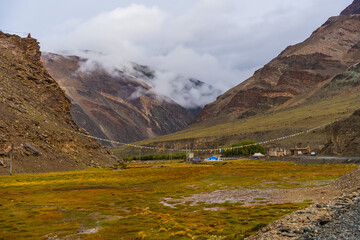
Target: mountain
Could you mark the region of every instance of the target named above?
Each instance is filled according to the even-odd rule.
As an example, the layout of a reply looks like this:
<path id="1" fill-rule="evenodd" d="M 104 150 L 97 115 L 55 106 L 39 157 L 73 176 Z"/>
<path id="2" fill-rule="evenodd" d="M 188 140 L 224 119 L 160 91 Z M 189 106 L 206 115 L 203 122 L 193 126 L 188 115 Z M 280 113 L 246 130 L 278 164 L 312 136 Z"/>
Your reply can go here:
<path id="1" fill-rule="evenodd" d="M 313 94 L 336 75 L 341 73 L 351 66 L 359 62 L 360 58 L 360 15 L 358 13 L 360 6 L 359 1 L 355 0 L 353 4 L 346 9 L 340 16 L 330 18 L 324 25 L 319 28 L 307 39 L 303 42 L 287 48 L 278 56 L 256 72 L 254 75 L 245 81 L 221 95 L 216 101 L 207 105 L 200 114 L 197 120 L 198 122 L 210 119 L 222 121 L 236 120 L 261 113 L 265 113 L 295 106 L 303 102 L 299 97 Z"/>
<path id="2" fill-rule="evenodd" d="M 0 118 L 0 174 L 9 174 L 10 156 L 13 152 L 13 173 L 60 171 L 78 169 L 82 169 L 88 166 L 108 166 L 117 162 L 117 158 L 111 155 L 108 150 L 95 141 L 73 132 L 86 133 L 77 127 L 70 114 L 71 103 L 53 78 L 48 73 L 40 60 L 41 54 L 38 42 L 29 36 L 25 38 L 0 32 L 0 107 L 1 111 Z"/>
<path id="3" fill-rule="evenodd" d="M 303 42 L 287 48 L 247 80 L 218 97 L 217 100 L 205 106 L 195 122 L 180 132 L 137 143 L 143 145 L 164 147 L 177 146 L 184 148 L 190 145 L 195 148 L 215 148 L 219 146 L 227 146 L 245 140 L 264 141 L 285 136 L 296 133 L 340 119 L 349 117 L 356 110 L 360 107 L 360 14 L 358 14 L 360 7 L 359 1 L 357 0 L 337 17 L 332 17 Z M 322 127 L 317 131 L 270 144 L 266 147 L 283 147 L 288 148 L 302 145 L 321 150 L 328 141 L 326 131 Z M 119 154 L 129 154 L 125 148 L 117 150 Z"/>
<path id="4" fill-rule="evenodd" d="M 360 14 L 360 0 L 353 0 L 355 1 L 344 10 L 342 11 L 340 15 L 342 16 L 346 16 L 354 14 Z"/>
<path id="5" fill-rule="evenodd" d="M 168 96 L 188 110 L 195 118 L 199 115 L 204 105 L 214 100 L 216 96 L 220 96 L 221 91 L 208 84 L 201 81 L 197 79 L 191 78 L 187 78 L 180 75 L 159 72 L 152 69 L 147 66 L 132 63 L 132 69 L 131 74 L 135 76 L 151 86 L 155 89 L 161 88 L 162 92 Z M 162 90 L 166 87 L 166 91 Z M 165 77 L 161 76 L 163 73 Z"/>
<path id="6" fill-rule="evenodd" d="M 134 74 L 116 69 L 108 69 L 96 62 L 92 62 L 87 59 L 74 56 L 66 56 L 50 53 L 43 53 L 42 60 L 47 70 L 65 92 L 72 103 L 71 113 L 77 124 L 87 130 L 91 134 L 100 137 L 128 143 L 174 132 L 183 129 L 193 120 L 193 116 L 185 109 L 168 97 L 156 93 L 151 86 Z M 139 75 L 145 76 L 150 79 L 153 75 L 150 69 L 143 66 L 140 71 L 134 71 Z"/>
<path id="7" fill-rule="evenodd" d="M 327 141 L 323 150 L 321 154 L 330 155 L 334 155 L 356 157 L 360 157 L 360 130 L 359 132 L 360 126 L 360 109 L 355 111 L 353 115 L 334 124 L 326 128 L 327 137 Z"/>

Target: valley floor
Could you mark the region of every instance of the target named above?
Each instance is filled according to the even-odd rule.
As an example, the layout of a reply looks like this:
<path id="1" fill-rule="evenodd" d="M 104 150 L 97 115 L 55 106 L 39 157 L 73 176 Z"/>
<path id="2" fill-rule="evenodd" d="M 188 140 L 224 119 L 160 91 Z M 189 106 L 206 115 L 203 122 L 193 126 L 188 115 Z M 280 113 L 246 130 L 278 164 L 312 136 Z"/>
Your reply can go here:
<path id="1" fill-rule="evenodd" d="M 352 164 L 330 165 L 296 165 L 290 162 L 278 162 L 251 160 L 236 160 L 232 161 L 202 165 L 191 165 L 180 162 L 130 163 L 127 169 L 118 170 L 106 169 L 89 169 L 84 171 L 6 176 L 0 177 L 0 239 L 152 239 L 241 239 L 255 233 L 261 228 L 289 213 L 307 207 L 312 203 L 325 202 L 340 193 L 341 189 L 331 184 L 337 178 L 354 169 L 356 165 Z"/>

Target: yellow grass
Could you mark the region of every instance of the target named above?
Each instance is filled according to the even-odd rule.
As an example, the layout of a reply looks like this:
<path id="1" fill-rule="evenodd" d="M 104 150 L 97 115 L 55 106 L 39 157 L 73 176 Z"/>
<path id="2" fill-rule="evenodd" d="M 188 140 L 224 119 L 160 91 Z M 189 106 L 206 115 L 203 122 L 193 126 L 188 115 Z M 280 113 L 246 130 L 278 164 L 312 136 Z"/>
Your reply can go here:
<path id="1" fill-rule="evenodd" d="M 309 187 L 309 182 L 314 183 L 339 177 L 354 168 L 354 165 L 314 165 L 308 166 L 289 163 L 256 161 L 250 160 L 238 160 L 223 164 L 191 165 L 180 163 L 129 164 L 129 169 L 122 170 L 90 169 L 85 171 L 7 176 L 0 177 L 0 239 L 49 239 L 50 237 L 72 239 L 235 239 L 240 239 L 253 233 L 261 227 L 285 214 L 308 205 L 308 203 L 298 203 L 259 205 L 261 201 L 254 200 L 258 205 L 244 207 L 242 202 L 232 203 L 227 202 L 215 204 L 197 203 L 174 203 L 173 207 L 163 205 L 164 198 L 180 199 L 186 196 L 223 189 L 262 188 L 280 188 Z M 219 208 L 216 211 L 205 210 L 209 208 Z"/>

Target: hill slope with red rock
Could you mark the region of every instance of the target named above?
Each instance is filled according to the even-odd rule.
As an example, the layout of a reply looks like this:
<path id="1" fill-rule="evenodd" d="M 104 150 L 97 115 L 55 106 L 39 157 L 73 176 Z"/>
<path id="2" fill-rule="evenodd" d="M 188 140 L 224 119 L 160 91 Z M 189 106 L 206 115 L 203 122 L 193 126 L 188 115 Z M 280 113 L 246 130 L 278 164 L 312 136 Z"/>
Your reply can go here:
<path id="1" fill-rule="evenodd" d="M 296 45 L 288 47 L 278 56 L 262 68 L 255 72 L 255 74 L 247 80 L 223 94 L 214 102 L 205 106 L 205 107 L 196 121 L 202 121 L 210 119 L 217 119 L 221 121 L 229 121 L 247 117 L 261 113 L 265 113 L 295 106 L 303 102 L 299 100 L 298 96 L 310 94 L 313 94 L 334 77 L 360 61 L 360 14 L 358 14 L 360 7 L 360 2 L 357 0 L 338 16 L 330 18 L 324 25 L 319 28 L 305 41 Z"/>
<path id="2" fill-rule="evenodd" d="M 75 123 L 70 114 L 71 103 L 55 81 L 48 73 L 40 60 L 41 54 L 38 42 L 32 38 L 21 38 L 15 35 L 11 35 L 0 32 L 0 105 L 1 112 L 0 117 L 0 174 L 9 174 L 9 169 L 11 149 L 13 144 L 13 173 L 60 171 L 78 169 L 82 169 L 88 166 L 105 166 L 116 163 L 118 160 L 103 147 L 96 142 L 70 131 L 83 132 Z"/>
<path id="3" fill-rule="evenodd" d="M 96 136 L 123 142 L 132 142 L 171 133 L 183 129 L 193 120 L 193 116 L 185 109 L 169 98 L 158 94 L 146 83 L 138 78 L 116 69 L 111 73 L 98 63 L 93 64 L 90 68 L 83 69 L 84 64 L 86 64 L 87 60 L 76 56 L 65 56 L 49 53 L 43 53 L 42 60 L 45 66 L 51 75 L 65 91 L 68 97 L 72 102 L 71 112 L 77 124 Z"/>

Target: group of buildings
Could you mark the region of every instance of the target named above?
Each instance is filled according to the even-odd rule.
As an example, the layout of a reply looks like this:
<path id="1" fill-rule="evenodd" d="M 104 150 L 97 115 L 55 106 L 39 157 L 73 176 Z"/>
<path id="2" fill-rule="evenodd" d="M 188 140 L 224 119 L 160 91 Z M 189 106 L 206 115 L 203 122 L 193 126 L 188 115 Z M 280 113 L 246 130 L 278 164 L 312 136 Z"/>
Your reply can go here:
<path id="1" fill-rule="evenodd" d="M 268 149 L 267 155 L 265 155 L 260 153 L 256 153 L 251 157 L 254 159 L 259 159 L 263 158 L 267 156 L 272 157 L 279 157 L 292 156 L 311 155 L 315 156 L 315 152 L 311 151 L 311 150 L 310 146 L 304 147 L 299 147 L 295 146 L 295 147 L 288 149 L 277 147 Z M 228 158 L 224 158 L 220 155 L 215 155 L 204 159 L 204 162 L 208 162 L 215 161 L 224 160 L 224 159 L 229 160 Z M 194 158 L 194 155 L 191 155 L 190 161 L 194 163 L 200 163 L 203 161 L 199 158 Z"/>
<path id="2" fill-rule="evenodd" d="M 312 152 L 310 147 L 309 146 L 305 147 L 296 147 L 295 145 L 295 147 L 288 149 L 288 150 L 284 148 L 270 148 L 268 151 L 268 155 L 271 157 L 281 157 L 290 156 L 309 155 L 315 155 L 315 152 Z"/>

